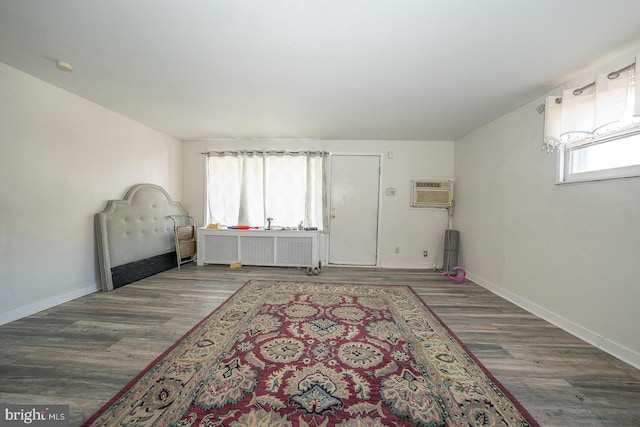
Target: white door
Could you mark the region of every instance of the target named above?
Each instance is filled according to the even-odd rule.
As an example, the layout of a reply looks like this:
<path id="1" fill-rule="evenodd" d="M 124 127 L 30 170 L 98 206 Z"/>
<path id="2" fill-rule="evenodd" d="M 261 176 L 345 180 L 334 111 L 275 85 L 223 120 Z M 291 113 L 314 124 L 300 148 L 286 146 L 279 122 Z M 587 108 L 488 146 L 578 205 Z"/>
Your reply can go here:
<path id="1" fill-rule="evenodd" d="M 328 258 L 329 264 L 361 265 L 377 265 L 377 246 L 378 222 L 380 166 L 380 155 L 332 155 L 331 160 L 330 219 L 329 251 Z"/>

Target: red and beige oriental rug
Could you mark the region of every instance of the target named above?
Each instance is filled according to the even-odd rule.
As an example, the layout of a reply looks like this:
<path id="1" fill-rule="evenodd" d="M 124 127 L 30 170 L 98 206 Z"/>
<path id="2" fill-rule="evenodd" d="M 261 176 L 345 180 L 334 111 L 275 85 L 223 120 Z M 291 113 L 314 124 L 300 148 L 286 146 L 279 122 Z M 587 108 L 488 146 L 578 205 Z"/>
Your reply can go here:
<path id="1" fill-rule="evenodd" d="M 177 342 L 84 424 L 94 426 L 317 426 L 538 426 L 535 421 L 480 363 L 409 287 L 334 283 L 330 284 L 251 280 Z"/>

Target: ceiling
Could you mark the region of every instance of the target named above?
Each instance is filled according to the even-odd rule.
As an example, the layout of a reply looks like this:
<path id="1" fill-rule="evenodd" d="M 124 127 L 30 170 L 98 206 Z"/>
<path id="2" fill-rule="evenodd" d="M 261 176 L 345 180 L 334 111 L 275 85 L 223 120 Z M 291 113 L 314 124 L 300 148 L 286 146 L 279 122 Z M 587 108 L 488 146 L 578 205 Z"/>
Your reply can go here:
<path id="1" fill-rule="evenodd" d="M 0 61 L 8 65 L 180 139 L 229 138 L 294 138 L 412 140 L 453 140 L 533 100 L 563 83 L 570 74 L 611 54 L 612 50 L 640 39 L 640 0 L 189 0 L 0 0 Z M 75 72 L 67 74 L 54 68 L 57 59 L 72 64 Z"/>

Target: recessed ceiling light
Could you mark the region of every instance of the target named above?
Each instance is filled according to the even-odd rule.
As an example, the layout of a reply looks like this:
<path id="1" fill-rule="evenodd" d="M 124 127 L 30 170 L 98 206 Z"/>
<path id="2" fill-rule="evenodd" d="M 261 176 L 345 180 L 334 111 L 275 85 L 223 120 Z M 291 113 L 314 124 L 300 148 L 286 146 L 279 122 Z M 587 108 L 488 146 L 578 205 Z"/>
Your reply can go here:
<path id="1" fill-rule="evenodd" d="M 56 65 L 56 68 L 62 71 L 70 73 L 73 72 L 73 68 L 71 64 L 61 61 L 57 61 L 55 65 Z"/>

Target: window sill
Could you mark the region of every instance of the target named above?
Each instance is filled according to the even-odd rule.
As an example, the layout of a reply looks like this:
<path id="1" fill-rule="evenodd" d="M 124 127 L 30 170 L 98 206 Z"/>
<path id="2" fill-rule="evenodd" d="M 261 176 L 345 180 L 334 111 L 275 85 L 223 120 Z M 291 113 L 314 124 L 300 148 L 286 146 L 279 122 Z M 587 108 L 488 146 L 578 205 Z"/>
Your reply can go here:
<path id="1" fill-rule="evenodd" d="M 569 178 L 562 180 L 556 180 L 555 185 L 561 185 L 606 181 L 626 179 L 640 178 L 640 170 L 631 171 L 627 170 L 619 173 L 610 173 L 613 171 L 610 170 L 606 171 L 600 171 L 577 174 L 574 174 Z M 627 167 L 622 169 L 628 169 Z"/>

